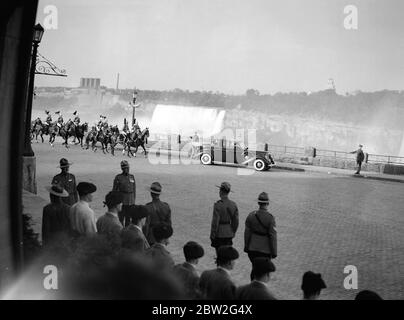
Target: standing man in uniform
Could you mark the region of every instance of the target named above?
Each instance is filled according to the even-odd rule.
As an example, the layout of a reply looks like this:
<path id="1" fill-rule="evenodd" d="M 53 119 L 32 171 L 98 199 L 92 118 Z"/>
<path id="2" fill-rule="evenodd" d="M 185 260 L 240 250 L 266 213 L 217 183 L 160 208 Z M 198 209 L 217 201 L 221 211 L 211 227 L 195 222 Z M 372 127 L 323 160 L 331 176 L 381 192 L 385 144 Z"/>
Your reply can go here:
<path id="1" fill-rule="evenodd" d="M 134 175 L 129 173 L 129 163 L 124 159 L 121 163 L 121 167 L 122 173 L 117 175 L 114 180 L 113 185 L 113 191 L 118 191 L 122 194 L 123 198 L 122 212 L 118 213 L 119 219 L 123 226 L 128 226 L 130 223 L 130 208 L 135 205 L 136 193 L 136 184 Z"/>
<path id="2" fill-rule="evenodd" d="M 78 201 L 78 197 L 76 185 L 76 180 L 74 175 L 69 172 L 69 168 L 72 163 L 69 163 L 67 159 L 61 158 L 59 168 L 61 169 L 61 173 L 53 177 L 51 184 L 54 185 L 58 185 L 69 193 L 69 196 L 62 198 L 62 201 L 68 205 L 71 206 Z"/>
<path id="3" fill-rule="evenodd" d="M 272 214 L 268 211 L 269 199 L 267 192 L 262 192 L 258 198 L 259 209 L 254 211 L 249 214 L 246 220 L 245 225 L 244 241 L 245 243 L 244 251 L 248 254 L 250 261 L 253 262 L 254 258 L 261 257 L 266 257 L 270 259 L 273 259 L 277 257 L 277 237 L 275 220 Z"/>
<path id="4" fill-rule="evenodd" d="M 152 201 L 146 204 L 146 208 L 148 209 L 150 214 L 147 218 L 146 223 L 144 228 L 144 232 L 150 245 L 153 245 L 156 241 L 153 232 L 153 228 L 161 223 L 164 223 L 172 227 L 171 214 L 171 210 L 169 204 L 160 200 L 160 195 L 162 192 L 162 185 L 158 182 L 153 182 L 148 190 L 149 190 L 152 198 Z"/>
<path id="5" fill-rule="evenodd" d="M 356 154 L 357 169 L 358 170 L 354 173 L 356 174 L 360 174 L 362 162 L 364 161 L 365 156 L 363 150 L 362 151 L 363 145 L 359 144 L 359 148 L 356 150 L 349 153 L 354 154 Z"/>
<path id="6" fill-rule="evenodd" d="M 221 199 L 214 204 L 210 238 L 211 240 L 211 246 L 215 248 L 216 252 L 220 246 L 230 246 L 234 243 L 231 242 L 235 235 L 239 225 L 239 217 L 238 208 L 235 202 L 229 199 L 228 196 L 231 190 L 231 185 L 227 182 L 222 182 L 221 186 L 217 186 L 219 189 L 219 195 Z"/>

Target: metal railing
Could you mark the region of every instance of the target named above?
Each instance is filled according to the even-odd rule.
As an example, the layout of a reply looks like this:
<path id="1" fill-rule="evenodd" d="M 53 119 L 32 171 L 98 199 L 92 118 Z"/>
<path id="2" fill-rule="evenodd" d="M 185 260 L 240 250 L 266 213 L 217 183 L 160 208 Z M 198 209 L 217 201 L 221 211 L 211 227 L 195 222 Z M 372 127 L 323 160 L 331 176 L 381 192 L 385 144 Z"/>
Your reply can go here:
<path id="1" fill-rule="evenodd" d="M 306 152 L 306 148 L 302 147 L 298 147 L 282 145 L 271 145 L 263 143 L 258 143 L 254 149 L 258 151 L 262 151 L 267 150 L 274 156 L 281 155 L 295 157 L 302 157 L 307 156 Z M 349 160 L 356 161 L 356 155 L 348 152 L 332 150 L 322 149 L 317 149 L 317 147 L 315 151 L 316 155 L 316 158 L 326 158 L 344 160 Z M 404 157 L 393 156 L 372 154 L 367 154 L 367 162 L 370 163 L 393 164 L 400 165 L 404 165 Z M 162 135 L 158 136 L 153 136 L 154 139 L 148 142 L 154 142 L 159 141 L 162 143 L 162 147 L 164 147 L 171 143 L 168 142 L 167 136 Z M 186 139 L 180 138 L 180 146 L 175 146 L 181 149 L 189 139 L 184 137 Z"/>

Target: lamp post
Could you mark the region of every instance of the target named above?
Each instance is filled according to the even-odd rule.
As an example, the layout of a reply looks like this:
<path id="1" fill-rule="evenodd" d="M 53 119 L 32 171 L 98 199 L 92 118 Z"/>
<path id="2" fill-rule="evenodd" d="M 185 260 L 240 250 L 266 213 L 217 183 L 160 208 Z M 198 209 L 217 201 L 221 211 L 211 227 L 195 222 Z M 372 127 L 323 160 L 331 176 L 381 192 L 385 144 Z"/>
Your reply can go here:
<path id="1" fill-rule="evenodd" d="M 136 121 L 135 115 L 136 101 L 138 93 L 135 88 L 133 93 L 132 104 L 132 127 L 135 123 L 135 119 Z"/>
<path id="2" fill-rule="evenodd" d="M 33 46 L 31 60 L 30 76 L 29 81 L 27 103 L 26 109 L 25 130 L 25 136 L 23 157 L 33 157 L 34 153 L 31 146 L 31 136 L 30 138 L 31 130 L 31 124 L 32 106 L 34 90 L 34 82 L 36 66 L 37 56 L 37 50 L 42 38 L 44 32 L 44 28 L 38 23 L 34 28 L 33 38 L 32 43 L 33 41 Z"/>

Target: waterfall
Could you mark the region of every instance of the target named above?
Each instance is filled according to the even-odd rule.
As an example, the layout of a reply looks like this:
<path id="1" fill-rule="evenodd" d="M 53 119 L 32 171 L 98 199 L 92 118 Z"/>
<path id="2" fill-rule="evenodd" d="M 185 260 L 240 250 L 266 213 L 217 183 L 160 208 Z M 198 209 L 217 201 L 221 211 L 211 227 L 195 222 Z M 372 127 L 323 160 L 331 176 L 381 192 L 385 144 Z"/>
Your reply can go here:
<path id="1" fill-rule="evenodd" d="M 168 105 L 157 105 L 153 114 L 150 126 L 150 131 L 159 134 L 180 134 L 186 136 L 191 136 L 196 132 L 205 136 L 209 136 L 214 135 L 222 131 L 225 113 L 225 111 L 212 108 L 188 106 Z"/>

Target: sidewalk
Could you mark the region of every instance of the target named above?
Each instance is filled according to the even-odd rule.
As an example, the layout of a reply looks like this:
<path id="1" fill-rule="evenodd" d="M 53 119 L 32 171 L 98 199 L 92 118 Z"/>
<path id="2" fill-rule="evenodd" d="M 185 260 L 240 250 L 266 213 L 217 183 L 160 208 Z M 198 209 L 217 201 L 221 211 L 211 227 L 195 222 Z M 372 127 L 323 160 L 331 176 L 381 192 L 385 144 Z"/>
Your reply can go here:
<path id="1" fill-rule="evenodd" d="M 348 176 L 356 178 L 363 178 L 375 180 L 388 181 L 399 182 L 404 183 L 404 175 L 392 175 L 374 172 L 361 171 L 361 175 L 355 175 L 353 170 L 340 169 L 336 168 L 307 165 L 294 164 L 290 163 L 276 162 L 276 166 L 273 167 L 283 170 L 301 171 L 312 172 L 316 172 L 320 173 L 336 175 L 341 176 Z"/>

